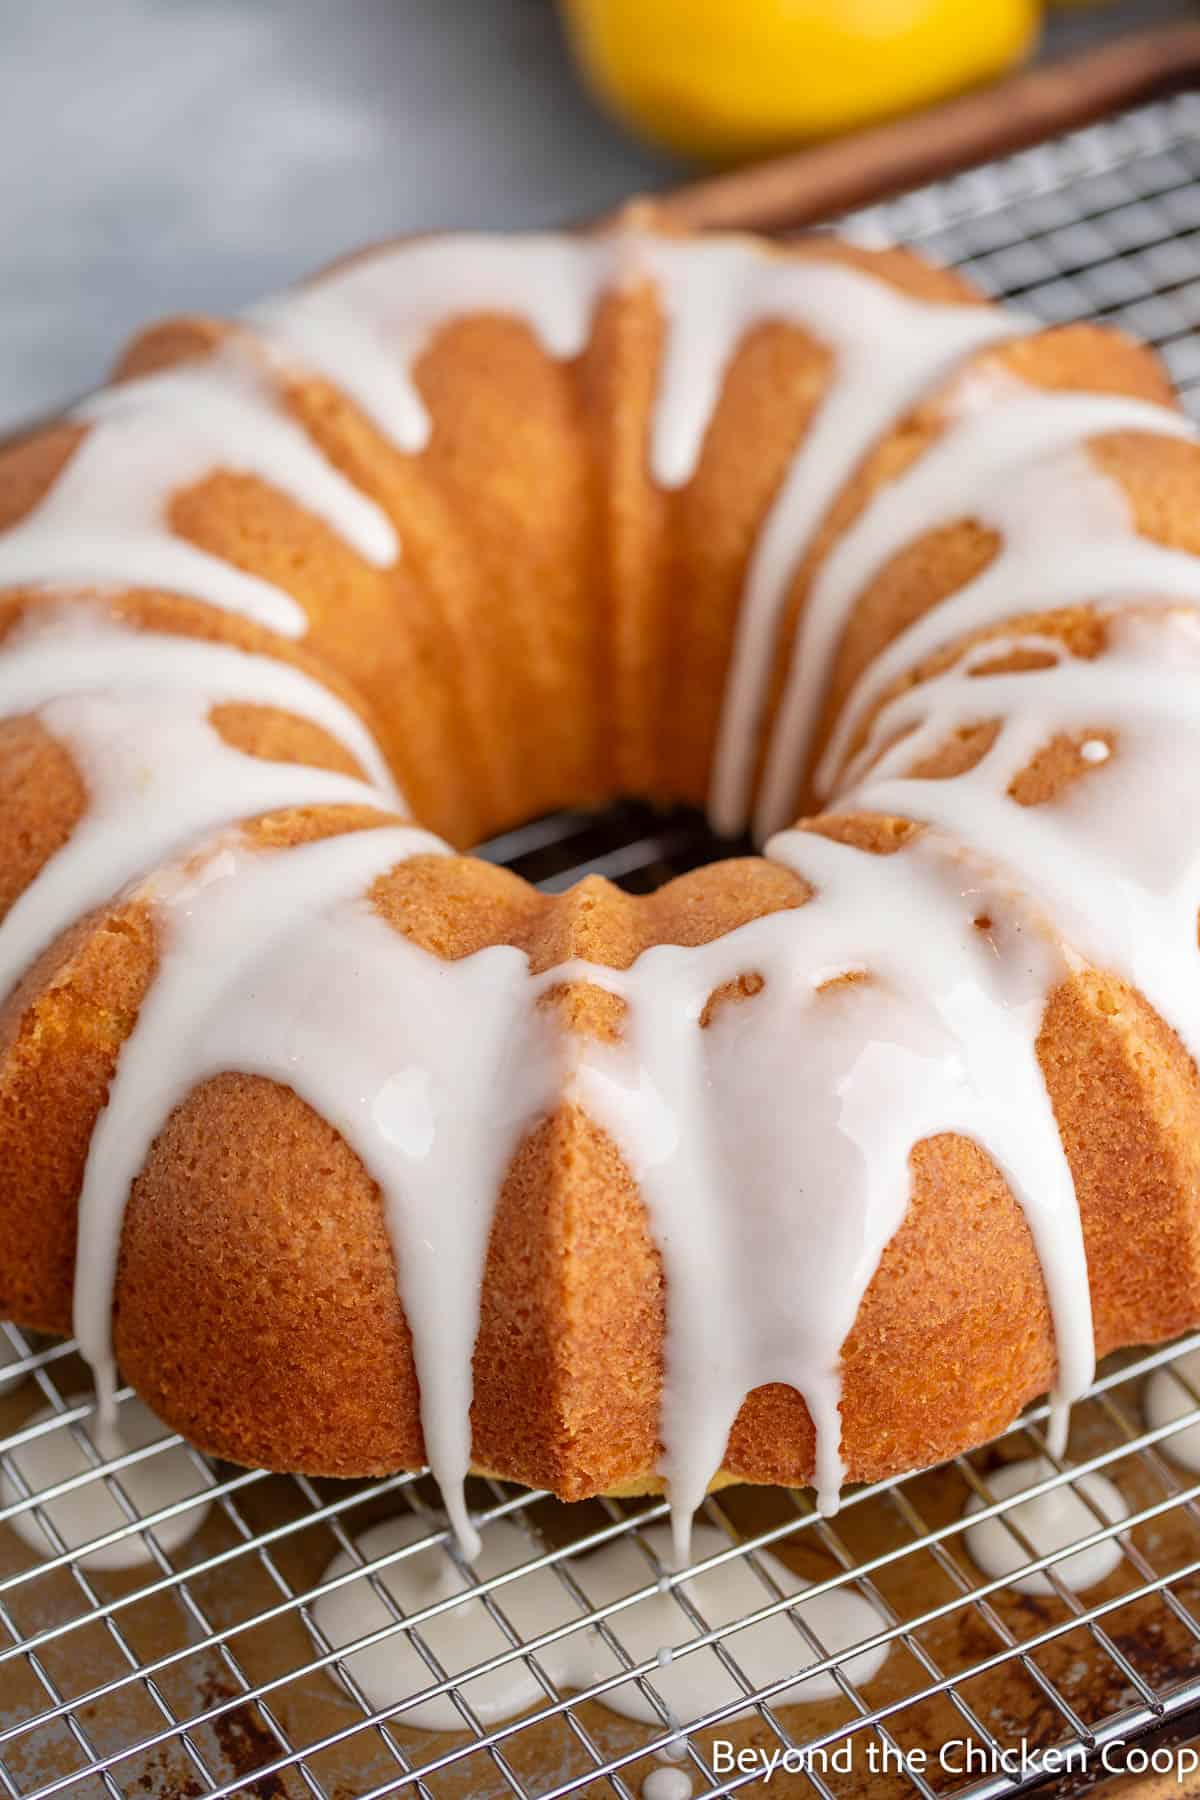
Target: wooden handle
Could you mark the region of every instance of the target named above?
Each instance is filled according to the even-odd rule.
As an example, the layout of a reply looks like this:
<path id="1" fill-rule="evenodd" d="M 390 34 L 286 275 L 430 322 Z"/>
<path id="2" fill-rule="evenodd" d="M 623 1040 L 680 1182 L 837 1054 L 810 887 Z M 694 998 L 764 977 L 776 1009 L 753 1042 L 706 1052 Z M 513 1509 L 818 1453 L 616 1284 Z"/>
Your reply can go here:
<path id="1" fill-rule="evenodd" d="M 691 183 L 652 199 L 651 206 L 660 222 L 690 229 L 710 228 L 776 230 L 804 226 L 1058 135 L 1133 104 L 1200 83 L 1200 24 L 1187 23 L 1120 37 L 1083 54 L 1023 72 L 922 113 L 821 146 Z"/>

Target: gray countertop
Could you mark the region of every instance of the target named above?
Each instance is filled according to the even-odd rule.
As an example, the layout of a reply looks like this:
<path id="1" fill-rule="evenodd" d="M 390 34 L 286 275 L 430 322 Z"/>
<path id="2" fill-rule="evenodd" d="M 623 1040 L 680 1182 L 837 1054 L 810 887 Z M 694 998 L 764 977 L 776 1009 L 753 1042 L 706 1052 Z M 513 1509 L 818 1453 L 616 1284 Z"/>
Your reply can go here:
<path id="1" fill-rule="evenodd" d="M 51 408 L 98 381 L 122 340 L 145 318 L 179 309 L 227 311 L 370 238 L 423 227 L 541 225 L 581 215 L 679 178 L 680 166 L 640 148 L 612 126 L 582 92 L 567 62 L 552 0 L 83 0 L 5 0 L 0 16 L 0 428 Z M 1085 34 L 1187 12 L 1186 0 L 1136 0 L 1055 26 L 1055 48 Z"/>

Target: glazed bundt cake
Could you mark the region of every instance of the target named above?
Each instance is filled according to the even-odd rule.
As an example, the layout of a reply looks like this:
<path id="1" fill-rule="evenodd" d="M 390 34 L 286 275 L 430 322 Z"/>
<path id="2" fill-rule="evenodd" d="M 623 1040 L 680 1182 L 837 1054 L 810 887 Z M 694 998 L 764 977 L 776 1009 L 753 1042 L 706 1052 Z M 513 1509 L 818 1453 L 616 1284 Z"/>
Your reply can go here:
<path id="1" fill-rule="evenodd" d="M 471 1466 L 572 1497 L 666 1486 L 683 1521 L 714 1478 L 815 1485 L 828 1506 L 842 1484 L 928 1464 L 986 1439 L 1049 1387 L 1061 1412 L 1108 1348 L 1172 1334 L 1200 1320 L 1200 962 L 1200 448 L 1152 354 L 1099 325 L 1035 329 L 906 251 L 672 237 L 641 213 L 601 237 L 420 240 L 372 252 L 232 324 L 185 317 L 144 334 L 105 391 L 0 461 L 0 1314 L 78 1339 L 106 1395 L 120 1370 L 158 1414 L 211 1453 L 276 1468 L 355 1477 L 430 1463 L 467 1545 L 462 1482 Z M 767 853 L 718 862 L 635 899 L 594 878 L 553 899 L 460 848 L 543 811 L 630 795 L 707 806 L 720 833 L 755 829 Z"/>

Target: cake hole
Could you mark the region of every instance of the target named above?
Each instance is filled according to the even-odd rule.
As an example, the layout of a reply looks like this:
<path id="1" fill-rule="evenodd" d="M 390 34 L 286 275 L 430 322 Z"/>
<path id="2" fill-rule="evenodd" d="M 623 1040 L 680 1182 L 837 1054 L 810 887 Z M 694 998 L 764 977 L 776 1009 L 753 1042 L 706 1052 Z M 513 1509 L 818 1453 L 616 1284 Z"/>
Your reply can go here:
<path id="1" fill-rule="evenodd" d="M 748 835 L 733 839 L 716 836 L 700 809 L 658 807 L 636 801 L 622 801 L 594 812 L 564 811 L 534 818 L 472 847 L 470 854 L 488 861 L 502 860 L 509 871 L 547 892 L 557 893 L 589 874 L 599 874 L 626 892 L 645 895 L 694 868 L 757 853 Z"/>

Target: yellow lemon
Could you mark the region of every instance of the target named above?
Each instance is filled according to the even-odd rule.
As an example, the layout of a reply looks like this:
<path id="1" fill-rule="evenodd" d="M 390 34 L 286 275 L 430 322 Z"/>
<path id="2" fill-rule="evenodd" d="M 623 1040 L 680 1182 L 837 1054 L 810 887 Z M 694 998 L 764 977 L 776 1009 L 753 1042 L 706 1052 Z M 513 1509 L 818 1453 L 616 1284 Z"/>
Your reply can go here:
<path id="1" fill-rule="evenodd" d="M 722 162 L 750 157 L 910 110 L 996 75 L 1020 59 L 1035 40 L 1042 8 L 1037 0 L 563 0 L 569 35 L 582 70 L 599 97 L 636 130 L 669 149 Z"/>

